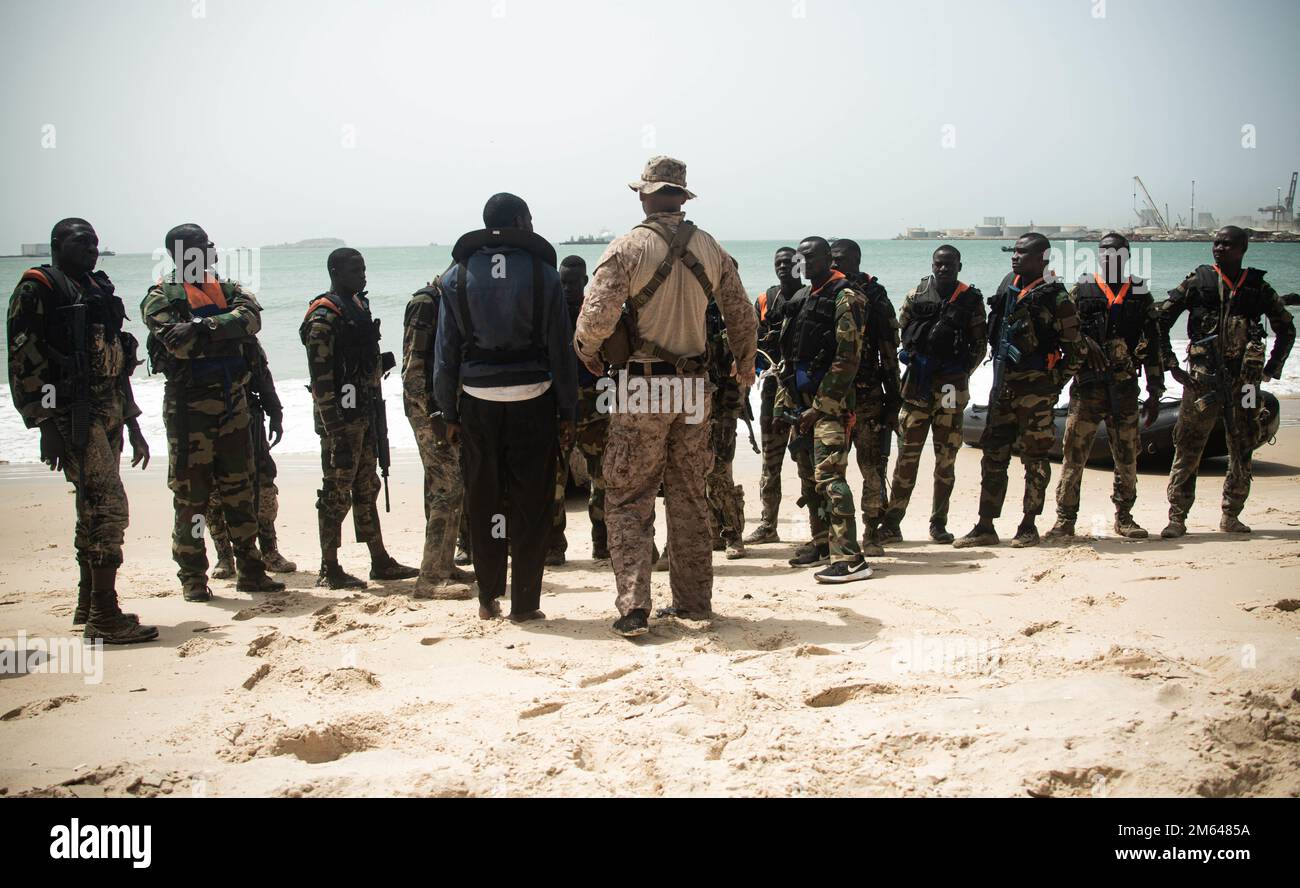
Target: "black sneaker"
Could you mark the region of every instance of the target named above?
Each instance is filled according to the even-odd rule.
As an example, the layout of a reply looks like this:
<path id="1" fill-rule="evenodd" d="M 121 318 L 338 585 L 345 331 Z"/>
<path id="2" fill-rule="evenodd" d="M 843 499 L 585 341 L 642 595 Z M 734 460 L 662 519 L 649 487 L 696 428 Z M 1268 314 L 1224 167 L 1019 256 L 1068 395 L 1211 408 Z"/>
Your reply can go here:
<path id="1" fill-rule="evenodd" d="M 626 638 L 634 638 L 647 634 L 649 630 L 648 625 L 648 611 L 641 609 L 636 609 L 614 622 L 613 629 L 616 633 Z"/>
<path id="2" fill-rule="evenodd" d="M 829 559 L 829 545 L 814 545 L 810 544 L 797 550 L 795 556 L 789 560 L 789 564 L 794 567 L 811 567 L 825 564 Z"/>
<path id="3" fill-rule="evenodd" d="M 850 562 L 842 561 L 836 562 L 813 575 L 818 583 L 833 584 L 840 584 L 869 579 L 874 573 L 864 558 L 860 557 L 854 561 Z"/>

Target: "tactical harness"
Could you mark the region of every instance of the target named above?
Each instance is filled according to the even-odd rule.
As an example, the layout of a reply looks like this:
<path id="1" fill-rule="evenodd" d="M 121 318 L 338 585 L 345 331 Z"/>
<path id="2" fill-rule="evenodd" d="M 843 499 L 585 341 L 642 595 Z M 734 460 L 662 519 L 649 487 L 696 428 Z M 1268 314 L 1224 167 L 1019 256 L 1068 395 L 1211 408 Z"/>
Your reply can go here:
<path id="1" fill-rule="evenodd" d="M 814 294 L 810 284 L 804 288 L 808 293 L 801 299 L 798 294 L 790 301 L 799 300 L 798 312 L 787 324 L 789 342 L 782 341 L 782 356 L 792 365 L 787 372 L 788 389 L 811 397 L 816 393 L 837 351 L 835 314 L 838 294 L 853 285 L 843 276 L 830 281 Z"/>

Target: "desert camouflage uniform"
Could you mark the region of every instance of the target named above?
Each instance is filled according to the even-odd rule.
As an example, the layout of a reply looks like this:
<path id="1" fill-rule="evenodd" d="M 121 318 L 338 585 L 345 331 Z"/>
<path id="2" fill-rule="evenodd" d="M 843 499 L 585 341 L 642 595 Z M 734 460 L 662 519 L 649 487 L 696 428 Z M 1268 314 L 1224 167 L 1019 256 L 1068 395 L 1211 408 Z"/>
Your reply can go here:
<path id="1" fill-rule="evenodd" d="M 895 311 L 884 287 L 863 272 L 850 282 L 854 290 L 863 296 L 865 306 L 861 357 L 857 371 L 852 444 L 856 449 L 858 467 L 863 479 L 861 508 L 863 517 L 864 537 L 872 538 L 887 505 L 886 481 L 891 443 L 901 402 L 898 354 L 899 327 Z"/>
<path id="2" fill-rule="evenodd" d="M 1129 518 L 1136 499 L 1139 434 L 1139 370 L 1145 368 L 1149 398 L 1159 400 L 1164 390 L 1164 370 L 1155 303 L 1145 283 L 1134 279 L 1123 301 L 1107 308 L 1105 295 L 1094 282 L 1083 282 L 1072 287 L 1069 298 L 1075 303 L 1086 348 L 1090 350 L 1095 344 L 1108 369 L 1101 374 L 1089 368 L 1086 357 L 1071 386 L 1069 412 L 1064 436 L 1061 477 L 1056 492 L 1058 521 L 1077 521 L 1083 472 L 1094 445 L 1098 426 L 1105 421 L 1114 467 L 1112 500 L 1119 518 Z"/>
<path id="3" fill-rule="evenodd" d="M 857 537 L 853 493 L 845 477 L 848 463 L 849 421 L 855 410 L 856 381 L 863 347 L 864 323 L 867 307 L 864 297 L 852 286 L 845 286 L 835 295 L 835 352 L 810 404 L 805 403 L 805 397 L 782 385 L 775 398 L 775 410 L 802 412 L 808 405 L 817 411 L 817 419 L 811 431 L 811 452 L 794 444 L 802 491 L 801 502 L 809 507 L 814 544 L 828 544 L 831 562 L 854 562 L 862 555 Z M 799 297 L 799 311 L 805 311 L 818 296 L 808 287 L 808 295 Z M 783 365 L 795 361 L 795 356 L 788 347 L 783 352 Z M 799 315 L 793 314 L 786 324 L 796 323 Z"/>
<path id="4" fill-rule="evenodd" d="M 1008 483 L 1008 469 L 1013 451 L 1017 446 L 1025 473 L 1023 515 L 1030 518 L 1042 514 L 1051 472 L 1048 454 L 1054 442 L 1054 408 L 1064 383 L 1075 375 L 1083 355 L 1076 311 L 1063 286 L 1055 281 L 1038 285 L 1028 293 L 1020 296 L 1013 311 L 1014 324 L 1027 317 L 1031 322 L 1012 341 L 1023 352 L 1019 370 L 1007 364 L 1003 394 L 998 403 L 989 405 L 986 431 L 982 440 L 981 481 L 979 512 L 980 522 L 990 522 L 1001 515 Z M 989 341 L 997 344 L 1008 290 L 1013 284 L 1014 276 L 1008 275 L 990 301 Z"/>
<path id="5" fill-rule="evenodd" d="M 175 520 L 171 547 L 183 587 L 206 587 L 208 562 L 203 539 L 203 525 L 214 486 L 221 491 L 220 509 L 226 522 L 239 575 L 265 569 L 255 546 L 258 529 L 253 500 L 253 461 L 249 410 L 245 389 L 250 377 L 243 355 L 261 327 L 261 310 L 253 294 L 233 282 L 221 285 L 230 311 L 203 319 L 198 335 L 171 353 L 160 338 L 173 325 L 190 323 L 194 316 L 184 288 L 173 280 L 151 286 L 140 308 L 151 335 L 149 350 L 153 370 L 166 376 L 163 407 L 169 454 L 168 484 L 174 495 Z"/>
<path id="6" fill-rule="evenodd" d="M 314 424 L 321 441 L 323 479 L 317 502 L 319 538 L 324 552 L 340 547 L 343 521 L 351 509 L 356 541 L 368 544 L 382 542 L 377 500 L 381 487 L 377 469 L 377 444 L 372 416 L 373 402 L 380 394 L 382 367 L 379 360 L 377 323 L 372 320 L 367 299 L 357 297 L 360 323 L 355 326 L 331 307 L 315 302 L 300 327 L 300 336 L 306 348 L 313 401 Z M 351 453 L 351 461 L 339 458 L 342 453 Z M 374 324 L 372 333 L 362 327 Z"/>
<path id="7" fill-rule="evenodd" d="M 437 281 L 416 292 L 407 305 L 404 320 L 402 371 L 404 411 L 413 430 L 424 471 L 424 507 L 426 522 L 420 578 L 424 582 L 434 582 L 451 577 L 456 539 L 461 520 L 464 490 L 460 462 L 460 447 L 447 440 L 445 425 L 432 397 L 431 377 L 441 294 Z"/>
<path id="8" fill-rule="evenodd" d="M 1188 311 L 1188 371 L 1194 382 L 1184 387 L 1178 422 L 1174 430 L 1175 456 L 1168 487 L 1169 520 L 1185 522 L 1195 498 L 1196 479 L 1204 447 L 1219 418 L 1223 417 L 1229 458 L 1220 507 L 1224 516 L 1236 518 L 1243 509 L 1251 488 L 1253 451 L 1261 445 L 1258 388 L 1264 374 L 1279 379 L 1295 340 L 1295 321 L 1274 289 L 1263 278 L 1265 272 L 1253 268 L 1235 297 L 1212 266 L 1202 266 L 1171 291 L 1158 312 L 1164 359 L 1169 370 L 1178 366 L 1169 341 L 1169 332 L 1183 311 Z M 1194 344 L 1218 333 L 1234 399 L 1226 414 L 1214 393 L 1212 347 Z M 1275 337 L 1272 352 L 1265 364 L 1264 332 L 1259 318 L 1266 315 Z M 1213 401 L 1201 409 L 1197 402 L 1208 396 Z"/>
<path id="9" fill-rule="evenodd" d="M 727 333 L 715 302 L 711 301 L 706 314 L 708 329 L 708 360 L 711 383 L 715 386 L 711 403 L 709 443 L 713 454 L 713 465 L 706 478 L 706 495 L 709 505 L 709 519 L 710 539 L 715 550 L 740 542 L 744 528 L 744 487 L 734 482 L 733 469 L 739 419 L 745 394 L 731 373 L 732 357 L 727 341 Z"/>
<path id="10" fill-rule="evenodd" d="M 275 482 L 277 471 L 266 432 L 266 419 L 282 417 L 283 409 L 275 389 L 266 354 L 259 342 L 254 341 L 253 348 L 249 350 L 250 382 L 245 392 L 248 398 L 254 461 L 255 509 L 260 550 L 264 556 L 279 550 L 275 525 L 278 514 L 278 488 Z M 233 557 L 231 538 L 220 505 L 222 494 L 218 485 L 214 485 L 205 519 L 220 560 Z"/>
<path id="11" fill-rule="evenodd" d="M 609 545 L 618 590 L 616 602 L 620 614 L 651 609 L 650 579 L 656 493 L 663 485 L 667 515 L 671 586 L 674 607 L 694 613 L 711 611 L 712 554 L 708 536 L 708 504 L 705 497 L 705 480 L 713 459 L 709 443 L 708 406 L 702 408 L 703 422 L 693 423 L 687 411 L 651 413 L 614 412 L 610 419 L 604 458 Z M 667 249 L 656 233 L 639 228 L 613 241 L 595 269 L 581 311 L 574 342 L 582 355 L 593 355 L 614 330 L 626 301 L 642 288 Z M 731 260 L 711 236 L 699 230 L 689 246 L 709 278 L 724 319 L 739 373 L 744 373 L 753 367 L 756 339 L 754 310 Z M 681 311 L 699 312 L 698 339 L 703 353 L 705 294 L 690 272 L 678 261 L 654 299 L 680 299 Z M 684 218 L 684 213 L 659 213 L 646 220 L 675 230 Z"/>
<path id="12" fill-rule="evenodd" d="M 964 411 L 969 399 L 969 376 L 983 359 L 987 349 L 987 328 L 983 296 L 977 288 L 967 287 L 953 302 L 950 308 L 940 307 L 935 317 L 947 317 L 955 324 L 961 324 L 959 345 L 965 346 L 965 353 L 954 357 L 952 364 L 930 369 L 928 385 L 915 357 L 904 379 L 902 394 L 904 402 L 899 416 L 900 432 L 899 455 L 895 463 L 885 521 L 896 528 L 905 516 L 916 483 L 920 460 L 927 436 L 932 434 L 932 444 L 935 456 L 934 483 L 930 521 L 931 526 L 947 526 L 951 495 L 955 484 L 955 464 L 962 442 Z M 899 319 L 900 329 L 906 329 L 914 320 L 914 306 L 920 293 L 922 299 L 940 299 L 931 277 L 907 293 Z M 924 355 L 926 361 L 937 360 L 934 356 Z"/>
<path id="13" fill-rule="evenodd" d="M 120 298 L 113 294 L 113 285 L 102 271 L 92 274 L 93 288 L 66 277 L 74 298 L 83 298 L 92 309 L 87 314 L 87 356 L 90 370 L 88 435 L 84 453 L 74 453 L 71 416 L 72 386 L 48 352 L 52 340 L 59 342 L 59 351 L 70 351 L 71 339 L 58 308 L 69 298 L 35 279 L 33 274 L 25 275 L 12 294 L 8 311 L 8 371 L 11 397 L 27 428 L 54 422 L 67 446 L 62 461 L 64 476 L 76 488 L 74 543 L 77 561 L 85 568 L 117 568 L 121 566 L 124 534 L 129 521 L 128 504 L 119 469 L 125 422 L 141 414 L 133 399 L 130 376 L 138 362 L 136 338 L 120 329 L 125 312 Z"/>

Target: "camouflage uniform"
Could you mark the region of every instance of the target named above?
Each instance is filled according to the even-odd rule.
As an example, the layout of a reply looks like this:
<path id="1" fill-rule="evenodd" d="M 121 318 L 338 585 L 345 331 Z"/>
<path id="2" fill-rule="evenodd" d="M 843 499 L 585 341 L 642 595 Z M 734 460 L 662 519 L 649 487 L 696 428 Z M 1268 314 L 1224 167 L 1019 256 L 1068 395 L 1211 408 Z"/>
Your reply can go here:
<path id="1" fill-rule="evenodd" d="M 1083 357 L 1075 308 L 1060 282 L 1040 283 L 1018 297 L 1012 312 L 1012 323 L 1028 322 L 1011 340 L 1023 353 L 1019 364 L 1006 363 L 1004 388 L 1000 400 L 990 404 L 982 447 L 979 521 L 989 523 L 1001 515 L 1007 489 L 1009 464 L 1014 448 L 1018 449 L 1025 472 L 1023 515 L 1029 519 L 1042 513 L 1051 472 L 1048 454 L 1054 442 L 1054 408 L 1065 381 L 1073 377 Z M 1019 285 L 1009 273 L 990 301 L 989 336 L 991 342 L 998 343 L 1009 289 Z"/>
<path id="2" fill-rule="evenodd" d="M 712 570 L 705 482 L 712 461 L 706 405 L 703 422 L 693 423 L 685 410 L 645 413 L 614 412 L 610 418 L 604 460 L 609 545 L 618 590 L 616 603 L 621 616 L 651 607 L 650 578 L 656 492 L 664 486 L 673 605 L 688 612 L 711 611 Z M 639 227 L 610 244 L 594 272 L 583 303 L 574 342 L 581 355 L 594 356 L 619 322 L 625 303 L 644 288 L 667 253 L 667 245 L 656 232 Z M 701 358 L 706 350 L 705 312 L 708 293 L 681 261 L 673 263 L 654 297 L 638 314 L 638 331 L 645 341 L 690 358 Z M 756 344 L 756 316 L 731 259 L 711 236 L 697 230 L 689 246 L 721 309 L 739 374 L 752 369 Z M 675 231 L 684 222 L 684 213 L 656 213 L 645 221 Z M 654 357 L 636 351 L 631 362 L 654 370 Z M 646 331 L 662 330 L 672 335 L 665 342 L 652 339 Z"/>
<path id="3" fill-rule="evenodd" d="M 775 409 L 802 412 L 808 406 L 817 411 L 817 419 L 811 431 L 811 451 L 794 444 L 803 495 L 801 499 L 809 508 L 815 544 L 828 544 L 831 562 L 855 562 L 862 556 L 857 538 L 853 494 L 845 476 L 848 464 L 849 418 L 855 411 L 856 385 L 863 345 L 867 303 L 854 286 L 842 286 L 834 296 L 833 319 L 833 351 L 820 348 L 816 357 L 808 356 L 809 367 L 797 369 L 805 360 L 798 343 L 798 325 L 826 296 L 808 286 L 792 300 L 792 313 L 782 337 L 782 383 L 775 400 Z M 805 372 L 814 379 L 825 368 L 814 395 L 801 393 L 796 389 L 798 374 Z M 836 271 L 823 287 L 844 279 Z"/>
<path id="4" fill-rule="evenodd" d="M 760 409 L 759 420 L 761 440 L 762 460 L 759 488 L 762 509 L 760 528 L 775 531 L 777 527 L 782 486 L 781 473 L 790 436 L 790 429 L 785 425 L 774 426 L 774 402 L 779 385 L 774 367 L 765 373 L 760 385 Z M 779 364 L 780 358 L 779 336 L 787 300 L 781 296 L 781 287 L 777 284 L 760 296 L 755 306 L 759 321 L 759 347 Z M 760 361 L 766 366 L 766 361 L 760 357 Z"/>
<path id="5" fill-rule="evenodd" d="M 738 420 L 741 414 L 744 395 L 735 377 L 731 375 L 732 355 L 728 346 L 726 329 L 715 301 L 710 301 L 706 314 L 708 333 L 708 358 L 710 381 L 715 387 L 710 412 L 709 444 L 713 454 L 713 465 L 706 478 L 706 498 L 709 504 L 709 520 L 710 538 L 715 549 L 740 543 L 744 528 L 744 487 L 734 483 L 733 464 L 736 447 Z"/>
<path id="6" fill-rule="evenodd" d="M 1062 475 L 1056 493 L 1058 522 L 1074 523 L 1077 519 L 1083 471 L 1093 448 L 1099 423 L 1105 421 L 1114 465 L 1113 501 L 1118 519 L 1132 521 L 1131 511 L 1136 499 L 1136 470 L 1139 441 L 1139 370 L 1145 368 L 1149 396 L 1158 402 L 1164 390 L 1164 372 L 1155 302 L 1143 281 L 1132 280 L 1118 293 L 1113 307 L 1095 282 L 1087 281 L 1074 285 L 1069 296 L 1075 304 L 1085 345 L 1107 363 L 1106 371 L 1091 370 L 1085 361 L 1071 385 L 1069 413 L 1063 441 Z"/>
<path id="7" fill-rule="evenodd" d="M 65 477 L 76 488 L 74 543 L 77 561 L 85 568 L 120 568 L 124 535 L 130 517 L 119 467 L 124 424 L 141 413 L 134 401 L 129 377 L 138 364 L 136 339 L 121 329 L 126 310 L 105 273 L 95 271 L 87 282 L 79 282 L 46 268 L 26 272 L 12 294 L 8 311 L 8 365 L 10 394 L 27 428 L 53 422 L 67 446 L 61 461 Z M 86 322 L 87 356 L 90 373 L 88 434 L 84 451 L 78 454 L 73 446 L 71 407 L 74 397 L 72 380 L 64 378 L 63 368 L 49 356 L 51 348 L 65 354 L 72 352 L 71 334 L 59 308 L 79 298 L 88 305 Z M 69 289 L 65 294 L 57 279 L 65 280 Z"/>
<path id="8" fill-rule="evenodd" d="M 567 513 L 565 505 L 572 452 L 576 448 L 586 465 L 589 482 L 588 507 L 594 558 L 608 557 L 608 537 L 605 519 L 605 487 L 602 467 L 609 417 L 598 409 L 597 379 L 584 366 L 578 365 L 578 401 L 574 440 L 570 448 L 561 447 L 557 458 L 554 523 L 548 554 L 562 554 L 567 551 Z M 571 322 L 575 329 L 580 308 L 569 304 Z"/>
<path id="9" fill-rule="evenodd" d="M 204 317 L 197 311 L 203 304 L 197 285 L 180 285 L 173 280 L 151 286 L 140 308 L 150 335 L 148 345 L 153 371 L 161 370 L 166 378 L 163 408 L 169 451 L 168 484 L 174 495 L 175 520 L 171 546 L 181 582 L 186 589 L 206 589 L 208 564 L 202 528 L 214 487 L 221 489 L 220 508 L 227 526 L 239 575 L 265 572 L 255 545 L 258 529 L 253 500 L 253 462 L 248 401 L 245 392 L 250 376 L 245 355 L 261 326 L 260 308 L 253 295 L 235 282 L 219 284 L 228 311 Z M 174 326 L 193 322 L 199 330 L 190 340 L 171 351 L 161 337 Z"/>
<path id="10" fill-rule="evenodd" d="M 278 513 L 278 488 L 275 483 L 277 469 L 266 433 L 266 419 L 282 417 L 283 409 L 275 389 L 266 354 L 260 343 L 254 340 L 248 354 L 251 376 L 247 391 L 254 458 L 255 506 L 260 551 L 265 558 L 278 551 L 275 523 Z M 233 554 L 231 539 L 221 506 L 222 494 L 219 485 L 214 485 L 210 497 L 206 519 L 219 559 L 230 559 Z"/>
<path id="11" fill-rule="evenodd" d="M 321 439 L 322 483 L 317 502 L 319 538 L 323 552 L 335 551 L 341 546 L 342 523 L 351 509 L 356 541 L 369 544 L 382 542 L 377 500 L 381 487 L 377 471 L 377 443 L 372 415 L 374 400 L 381 395 L 382 368 L 378 346 L 378 322 L 371 318 L 368 301 L 360 295 L 354 299 L 355 321 L 348 319 L 323 297 L 313 302 L 301 326 L 300 337 L 306 347 L 313 403 L 314 426 Z"/>
<path id="12" fill-rule="evenodd" d="M 413 430 L 424 471 L 425 540 L 420 568 L 420 582 L 432 583 L 449 578 L 454 572 L 453 559 L 457 534 L 461 521 L 464 491 L 459 446 L 447 440 L 445 423 L 433 399 L 431 373 L 442 292 L 436 282 L 414 293 L 407 306 L 404 319 L 402 374 L 404 410 Z"/>
<path id="13" fill-rule="evenodd" d="M 978 289 L 959 283 L 957 291 L 944 303 L 931 276 L 907 293 L 898 323 L 904 331 L 904 352 L 909 358 L 909 368 L 903 380 L 903 405 L 900 415 L 900 449 L 892 477 L 891 493 L 884 522 L 895 529 L 904 519 L 917 478 L 920 459 L 927 436 L 933 431 L 933 448 L 935 456 L 934 485 L 930 521 L 931 528 L 947 526 L 950 500 L 955 483 L 955 463 L 962 444 L 964 410 L 969 400 L 969 376 L 984 358 L 987 348 L 987 329 L 983 295 Z"/>
<path id="14" fill-rule="evenodd" d="M 1166 368 L 1177 368 L 1177 359 L 1168 340 L 1171 328 L 1183 312 L 1188 310 L 1188 370 L 1193 382 L 1184 386 L 1182 404 L 1174 434 L 1175 456 L 1168 487 L 1170 522 L 1185 522 L 1195 498 L 1196 478 L 1204 445 L 1221 415 L 1228 447 L 1228 461 L 1221 506 L 1224 517 L 1235 519 L 1243 509 L 1251 487 L 1253 451 L 1261 444 L 1258 387 L 1264 374 L 1279 379 L 1295 340 L 1295 322 L 1283 302 L 1259 269 L 1248 269 L 1236 288 L 1227 286 L 1214 266 L 1201 266 L 1168 294 L 1168 300 L 1160 306 L 1159 322 Z M 1214 380 L 1217 349 L 1221 345 L 1232 401 L 1226 412 L 1215 392 Z M 1265 364 L 1264 331 L 1259 320 L 1266 315 L 1276 340 Z M 1219 339 L 1212 345 L 1196 344 L 1217 333 Z"/>
<path id="15" fill-rule="evenodd" d="M 865 539 L 873 539 L 887 504 L 886 482 L 892 437 L 901 403 L 898 354 L 899 327 L 895 311 L 884 287 L 867 274 L 862 273 L 850 282 L 855 291 L 863 296 L 865 305 L 861 359 L 857 371 L 852 443 L 857 453 L 857 462 L 863 481 L 861 506 Z"/>

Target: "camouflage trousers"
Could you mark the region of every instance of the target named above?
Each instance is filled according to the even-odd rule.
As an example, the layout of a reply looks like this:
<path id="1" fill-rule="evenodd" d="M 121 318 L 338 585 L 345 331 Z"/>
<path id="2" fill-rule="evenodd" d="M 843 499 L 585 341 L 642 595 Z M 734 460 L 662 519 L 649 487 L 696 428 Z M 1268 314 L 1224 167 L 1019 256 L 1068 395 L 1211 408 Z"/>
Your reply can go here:
<path id="1" fill-rule="evenodd" d="M 759 489 L 762 509 L 761 516 L 761 527 L 776 529 L 782 490 L 781 474 L 790 437 L 789 427 L 783 425 L 774 429 L 773 417 L 777 380 L 775 376 L 769 376 L 763 381 L 760 393 L 760 425 L 762 461 Z"/>
<path id="2" fill-rule="evenodd" d="M 850 441 L 846 423 L 843 418 L 819 416 L 811 432 L 811 450 L 801 449 L 796 457 L 803 495 L 800 500 L 808 505 L 814 544 L 828 546 L 832 562 L 856 560 L 862 554 L 857 535 L 853 492 L 846 478 Z"/>
<path id="3" fill-rule="evenodd" d="M 692 415 L 684 412 L 612 413 L 604 458 L 606 486 L 606 519 L 617 592 L 616 605 L 621 616 L 635 609 L 651 609 L 650 581 L 656 495 L 662 483 L 664 491 L 670 565 L 670 586 L 674 607 L 696 613 L 710 611 L 713 573 L 705 484 L 714 457 L 709 442 L 708 402 L 701 423 L 688 422 Z"/>
<path id="4" fill-rule="evenodd" d="M 1217 402 L 1202 410 L 1197 407 L 1197 400 L 1209 394 L 1210 390 L 1193 384 L 1184 387 L 1178 420 L 1174 432 L 1175 454 L 1167 490 L 1170 520 L 1185 521 L 1195 500 L 1196 482 L 1204 447 L 1223 411 Z M 1234 404 L 1224 416 L 1224 432 L 1228 451 L 1227 469 L 1222 492 L 1221 510 L 1224 515 L 1235 517 L 1243 510 L 1251 489 L 1253 453 L 1258 444 L 1257 436 L 1248 426 L 1240 407 Z"/>
<path id="5" fill-rule="evenodd" d="M 896 527 L 905 517 L 917 479 L 920 460 L 927 437 L 931 436 L 935 459 L 934 480 L 930 525 L 947 525 L 951 495 L 955 484 L 955 463 L 963 441 L 962 434 L 964 410 L 969 400 L 969 389 L 953 387 L 946 390 L 935 388 L 927 405 L 906 401 L 900 413 L 900 446 L 892 477 L 891 489 L 885 519 Z"/>
<path id="6" fill-rule="evenodd" d="M 1082 385 L 1076 381 L 1072 386 L 1067 424 L 1064 435 L 1061 477 L 1056 492 L 1057 518 L 1073 522 L 1077 519 L 1083 472 L 1094 445 L 1099 423 L 1105 421 L 1114 467 L 1112 500 L 1118 514 L 1129 514 L 1136 500 L 1137 472 L 1136 468 L 1139 442 L 1139 381 L 1136 377 L 1126 382 L 1117 384 L 1116 398 L 1119 414 L 1114 414 L 1105 384 Z"/>
<path id="7" fill-rule="evenodd" d="M 1014 449 L 1018 448 L 1025 475 L 1023 513 L 1027 518 L 1042 514 L 1051 472 L 1048 455 L 1054 441 L 1054 408 L 1058 393 L 1048 373 L 1042 372 L 1026 378 L 1007 381 L 1001 402 L 989 407 L 987 426 L 982 442 L 981 481 L 979 516 L 981 521 L 990 521 L 1000 517 L 1006 496 L 1009 464 Z"/>
<path id="8" fill-rule="evenodd" d="M 711 544 L 721 540 L 725 545 L 741 540 L 744 528 L 744 487 L 734 483 L 733 464 L 736 446 L 738 420 L 736 416 L 715 416 L 710 420 L 710 446 L 713 456 L 713 465 L 706 479 L 706 496 L 709 506 L 709 530 Z"/>
<path id="9" fill-rule="evenodd" d="M 249 409 L 242 389 L 237 387 L 231 392 L 229 410 L 221 390 L 187 391 L 169 384 L 164 397 L 164 419 L 168 440 L 169 461 L 168 484 L 173 493 L 175 518 L 171 547 L 182 585 L 206 584 L 208 563 L 204 541 L 205 516 L 211 511 L 213 490 L 221 491 L 216 507 L 225 523 L 240 574 L 263 566 L 255 545 L 258 530 L 253 501 L 252 477 L 253 464 Z"/>
<path id="10" fill-rule="evenodd" d="M 878 398 L 868 399 L 864 398 L 855 409 L 851 443 L 856 451 L 857 464 L 863 479 L 861 506 L 864 528 L 870 529 L 878 525 L 888 502 L 886 475 L 891 443 L 892 429 L 882 421 L 880 402 Z"/>
<path id="11" fill-rule="evenodd" d="M 65 414 L 46 420 L 54 423 L 64 441 L 69 443 L 61 462 L 65 478 L 76 490 L 74 544 L 77 561 L 93 568 L 119 568 L 124 560 L 122 550 L 125 531 L 129 522 L 128 502 L 120 474 L 120 458 L 123 446 L 123 425 L 92 414 L 88 430 L 87 442 L 83 454 L 73 453 L 70 444 L 73 440 L 71 417 Z"/>
<path id="12" fill-rule="evenodd" d="M 258 539 L 262 553 L 277 549 L 277 538 L 275 523 L 278 513 L 278 488 L 275 483 L 277 468 L 271 454 L 265 431 L 264 414 L 259 410 L 251 410 L 250 415 L 250 431 L 253 438 L 254 466 L 257 474 L 254 479 L 255 497 L 255 515 L 258 528 Z M 209 507 L 206 514 L 207 526 L 219 558 L 230 558 L 233 553 L 231 538 L 221 506 L 222 492 L 219 485 L 214 485 L 209 501 Z"/>
<path id="13" fill-rule="evenodd" d="M 322 552 L 332 552 L 340 548 L 343 522 L 351 509 L 356 541 L 364 543 L 381 542 L 381 533 L 377 501 L 381 486 L 377 470 L 376 441 L 370 422 L 362 419 L 347 424 L 335 434 L 321 437 L 322 467 L 323 479 L 317 502 L 319 536 Z M 338 443 L 345 443 L 351 454 L 350 462 L 339 467 L 335 452 Z"/>
<path id="14" fill-rule="evenodd" d="M 428 581 L 443 580 L 451 575 L 457 535 L 461 524 L 464 493 L 459 446 L 448 442 L 434 430 L 426 414 L 414 414 L 409 417 L 424 471 L 424 492 L 425 535 L 420 571 L 421 579 Z"/>
<path id="15" fill-rule="evenodd" d="M 572 451 L 576 448 L 585 461 L 589 478 L 588 513 L 591 525 L 591 536 L 594 550 L 598 551 L 608 549 L 608 537 L 605 519 L 605 486 L 603 474 L 603 458 L 609 419 L 601 415 L 591 419 L 580 419 L 576 425 L 574 446 L 561 450 L 557 460 L 554 527 L 549 548 L 552 553 L 567 551 L 567 517 L 565 505 L 570 462 Z"/>

